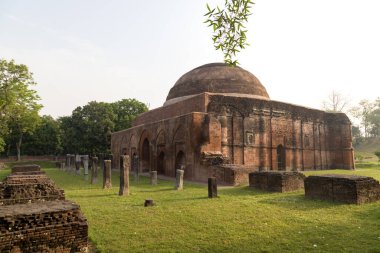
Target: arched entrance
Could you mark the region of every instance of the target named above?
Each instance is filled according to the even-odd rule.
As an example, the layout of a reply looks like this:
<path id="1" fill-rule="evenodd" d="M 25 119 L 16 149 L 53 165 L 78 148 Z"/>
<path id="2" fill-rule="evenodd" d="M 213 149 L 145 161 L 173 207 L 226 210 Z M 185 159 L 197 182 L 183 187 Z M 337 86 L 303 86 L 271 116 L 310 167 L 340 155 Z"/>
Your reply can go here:
<path id="1" fill-rule="evenodd" d="M 141 156 L 141 160 L 142 172 L 149 172 L 150 160 L 150 153 L 149 142 L 147 138 L 145 138 L 142 145 Z"/>
<path id="2" fill-rule="evenodd" d="M 277 150 L 277 166 L 278 170 L 286 170 L 286 162 L 285 149 L 282 145 L 278 145 Z"/>
<path id="3" fill-rule="evenodd" d="M 157 173 L 160 174 L 165 174 L 165 153 L 162 151 L 161 151 L 158 156 L 157 161 Z"/>
<path id="4" fill-rule="evenodd" d="M 175 177 L 176 175 L 176 170 L 181 169 L 183 169 L 184 171 L 186 164 L 185 153 L 183 151 L 179 151 L 176 156 L 175 165 Z M 185 173 L 186 175 L 186 172 Z"/>

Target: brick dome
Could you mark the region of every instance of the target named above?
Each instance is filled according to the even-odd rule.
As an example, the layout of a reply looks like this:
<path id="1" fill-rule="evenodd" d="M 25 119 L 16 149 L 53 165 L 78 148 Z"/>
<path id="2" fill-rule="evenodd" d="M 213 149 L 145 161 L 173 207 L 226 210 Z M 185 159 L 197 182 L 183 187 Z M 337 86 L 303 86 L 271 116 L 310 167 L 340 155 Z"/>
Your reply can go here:
<path id="1" fill-rule="evenodd" d="M 249 97 L 253 97 L 261 99 L 269 100 L 269 96 L 265 88 L 257 78 L 251 73 L 239 67 L 231 67 L 224 63 L 211 63 L 196 68 L 188 72 L 181 77 L 170 90 L 166 100 L 165 105 L 171 104 L 184 99 L 188 97 L 206 92 L 210 93 L 225 94 Z"/>

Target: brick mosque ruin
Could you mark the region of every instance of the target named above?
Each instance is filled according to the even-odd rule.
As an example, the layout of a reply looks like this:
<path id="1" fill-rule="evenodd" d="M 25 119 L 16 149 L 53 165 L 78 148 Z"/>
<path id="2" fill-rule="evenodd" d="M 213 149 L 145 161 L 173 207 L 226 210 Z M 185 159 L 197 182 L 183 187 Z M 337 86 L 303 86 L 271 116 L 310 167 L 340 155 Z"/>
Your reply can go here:
<path id="1" fill-rule="evenodd" d="M 160 174 L 175 177 L 176 169 L 184 169 L 184 178 L 188 180 L 205 181 L 211 176 L 217 177 L 218 181 L 234 185 L 248 182 L 248 173 L 256 171 L 289 171 L 320 170 L 337 168 L 346 169 L 354 169 L 354 161 L 350 121 L 344 113 L 330 113 L 282 102 L 271 100 L 265 88 L 254 75 L 240 67 L 230 67 L 222 63 L 205 64 L 183 75 L 171 89 L 163 106 L 139 115 L 133 122 L 132 127 L 112 134 L 111 146 L 114 167 L 118 167 L 122 165 L 118 158 L 122 155 L 129 155 L 133 161 L 131 166 L 137 166 L 140 172 L 156 171 Z"/>

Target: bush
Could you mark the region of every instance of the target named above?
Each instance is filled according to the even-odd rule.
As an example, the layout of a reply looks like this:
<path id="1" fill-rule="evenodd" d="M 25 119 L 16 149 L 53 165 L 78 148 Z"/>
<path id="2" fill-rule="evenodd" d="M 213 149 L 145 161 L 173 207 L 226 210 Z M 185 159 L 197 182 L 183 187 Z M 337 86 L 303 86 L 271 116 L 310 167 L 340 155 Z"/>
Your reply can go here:
<path id="1" fill-rule="evenodd" d="M 380 150 L 378 150 L 373 153 L 378 157 L 378 158 L 380 162 Z"/>

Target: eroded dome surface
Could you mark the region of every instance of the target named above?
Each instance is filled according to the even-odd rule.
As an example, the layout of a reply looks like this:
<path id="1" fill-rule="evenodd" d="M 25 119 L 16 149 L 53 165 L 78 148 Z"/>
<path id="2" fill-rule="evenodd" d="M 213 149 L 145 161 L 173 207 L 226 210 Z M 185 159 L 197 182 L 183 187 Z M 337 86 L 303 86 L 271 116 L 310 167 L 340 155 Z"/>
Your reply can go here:
<path id="1" fill-rule="evenodd" d="M 223 94 L 239 95 L 269 100 L 269 96 L 265 88 L 258 79 L 251 73 L 240 67 L 231 67 L 224 63 L 213 63 L 200 66 L 188 72 L 181 77 L 170 90 L 166 100 L 165 105 L 179 101 L 191 96 L 206 92 L 212 93 Z"/>

